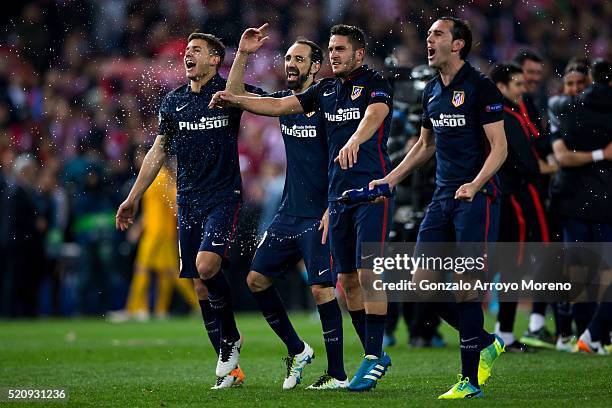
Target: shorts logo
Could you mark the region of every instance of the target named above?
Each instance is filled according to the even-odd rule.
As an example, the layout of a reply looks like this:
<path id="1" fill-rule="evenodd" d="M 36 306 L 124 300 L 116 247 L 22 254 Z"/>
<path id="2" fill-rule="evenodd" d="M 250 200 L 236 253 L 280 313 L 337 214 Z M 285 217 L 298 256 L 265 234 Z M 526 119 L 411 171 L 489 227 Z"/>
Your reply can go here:
<path id="1" fill-rule="evenodd" d="M 458 107 L 464 103 L 465 99 L 465 92 L 463 91 L 454 91 L 453 94 L 452 102 L 453 106 Z"/>
<path id="2" fill-rule="evenodd" d="M 353 86 L 351 95 L 351 99 L 354 100 L 361 96 L 362 90 L 365 88 L 362 86 Z"/>
<path id="3" fill-rule="evenodd" d="M 313 116 L 316 112 L 314 110 L 313 112 L 307 113 L 304 115 L 309 118 Z"/>

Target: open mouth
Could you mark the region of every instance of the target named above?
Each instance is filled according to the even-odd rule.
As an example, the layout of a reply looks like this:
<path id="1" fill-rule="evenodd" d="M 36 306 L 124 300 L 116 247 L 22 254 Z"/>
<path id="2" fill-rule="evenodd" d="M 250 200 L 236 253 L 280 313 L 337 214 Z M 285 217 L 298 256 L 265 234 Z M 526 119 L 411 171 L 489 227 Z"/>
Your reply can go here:
<path id="1" fill-rule="evenodd" d="M 428 59 L 432 59 L 435 55 L 436 54 L 436 50 L 432 48 L 429 48 L 428 46 Z"/>
<path id="2" fill-rule="evenodd" d="M 187 70 L 194 68 L 196 66 L 196 62 L 192 60 L 186 60 L 185 62 L 185 66 Z"/>
<path id="3" fill-rule="evenodd" d="M 331 65 L 333 66 L 331 67 L 337 67 L 341 65 L 341 62 L 339 61 L 332 61 Z"/>
<path id="4" fill-rule="evenodd" d="M 287 70 L 286 74 L 287 80 L 291 81 L 295 81 L 298 80 L 299 74 L 300 73 L 296 70 Z"/>

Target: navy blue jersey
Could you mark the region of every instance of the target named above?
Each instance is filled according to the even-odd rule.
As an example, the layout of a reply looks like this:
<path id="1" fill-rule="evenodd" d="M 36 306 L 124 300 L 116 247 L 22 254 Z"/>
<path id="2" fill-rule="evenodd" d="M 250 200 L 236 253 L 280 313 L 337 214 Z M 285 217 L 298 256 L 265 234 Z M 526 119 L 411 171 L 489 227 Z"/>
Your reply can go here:
<path id="1" fill-rule="evenodd" d="M 492 81 L 465 62 L 448 86 L 444 86 L 439 74 L 426 85 L 423 95 L 423 111 L 422 126 L 427 129 L 433 129 L 436 146 L 436 189 L 433 199 L 453 198 L 458 187 L 473 180 L 480 171 L 490 151 L 490 147 L 484 131 L 483 125 L 503 120 L 503 97 Z M 499 183 L 496 175 L 483 187 L 482 192 L 496 196 L 499 192 Z"/>
<path id="2" fill-rule="evenodd" d="M 319 111 L 323 114 L 329 149 L 329 188 L 328 197 L 331 202 L 341 196 L 345 190 L 366 187 L 371 180 L 384 177 L 392 169 L 387 150 L 387 140 L 389 135 L 392 112 L 392 91 L 390 85 L 379 73 L 362 65 L 346 77 L 344 82 L 336 78 L 325 78 L 297 96 L 305 112 Z M 343 171 L 339 164 L 334 162 L 340 151 L 355 132 L 369 104 L 384 103 L 389 106 L 389 113 L 379 128 L 372 137 L 360 145 L 357 163 L 351 168 Z"/>
<path id="3" fill-rule="evenodd" d="M 282 116 L 279 118 L 287 159 L 287 168 L 284 189 L 279 212 L 296 217 L 320 218 L 327 207 L 327 194 L 328 180 L 326 167 L 328 158 L 327 143 L 321 111 L 315 111 L 305 114 L 298 114 Z M 275 92 L 269 96 L 279 98 L 292 95 L 290 90 Z"/>
<path id="4" fill-rule="evenodd" d="M 214 93 L 225 89 L 226 80 L 217 74 L 197 93 L 192 92 L 189 85 L 184 85 L 168 93 L 162 101 L 159 112 L 159 125 L 158 134 L 168 136 L 168 152 L 177 156 L 177 204 L 182 205 L 211 205 L 224 200 L 241 200 L 242 186 L 238 158 L 238 134 L 242 111 L 235 108 L 209 109 L 208 105 Z M 261 89 L 246 85 L 248 92 L 263 94 Z"/>

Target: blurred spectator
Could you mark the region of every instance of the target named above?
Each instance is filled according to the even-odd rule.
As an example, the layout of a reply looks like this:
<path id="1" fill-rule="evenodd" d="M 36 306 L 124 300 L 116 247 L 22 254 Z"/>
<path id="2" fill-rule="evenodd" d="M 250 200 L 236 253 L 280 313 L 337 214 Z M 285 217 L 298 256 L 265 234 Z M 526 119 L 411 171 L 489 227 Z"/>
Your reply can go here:
<path id="1" fill-rule="evenodd" d="M 11 301 L 8 315 L 34 317 L 38 311 L 38 294 L 43 266 L 45 262 L 44 243 L 44 235 L 48 227 L 48 221 L 45 217 L 41 196 L 36 192 L 36 181 L 39 168 L 38 163 L 29 155 L 20 155 L 15 160 L 13 167 L 14 184 L 9 187 L 7 213 L 9 238 L 7 248 L 10 253 L 8 271 L 6 278 L 6 287 L 10 289 L 9 297 Z"/>

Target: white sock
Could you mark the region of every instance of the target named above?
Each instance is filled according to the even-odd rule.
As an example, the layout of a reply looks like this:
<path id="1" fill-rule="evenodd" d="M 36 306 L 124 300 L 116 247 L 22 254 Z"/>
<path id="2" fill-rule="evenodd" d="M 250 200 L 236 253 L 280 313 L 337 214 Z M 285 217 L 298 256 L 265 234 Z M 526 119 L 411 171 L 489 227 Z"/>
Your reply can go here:
<path id="1" fill-rule="evenodd" d="M 498 321 L 495 326 L 495 334 L 497 335 L 503 340 L 505 345 L 507 345 L 511 344 L 515 341 L 515 337 L 513 333 L 511 332 L 502 332 L 500 329 L 500 324 Z"/>
<path id="2" fill-rule="evenodd" d="M 530 314 L 529 325 L 529 331 L 531 332 L 535 332 L 541 329 L 545 324 L 545 318 L 543 315 L 535 313 Z"/>

